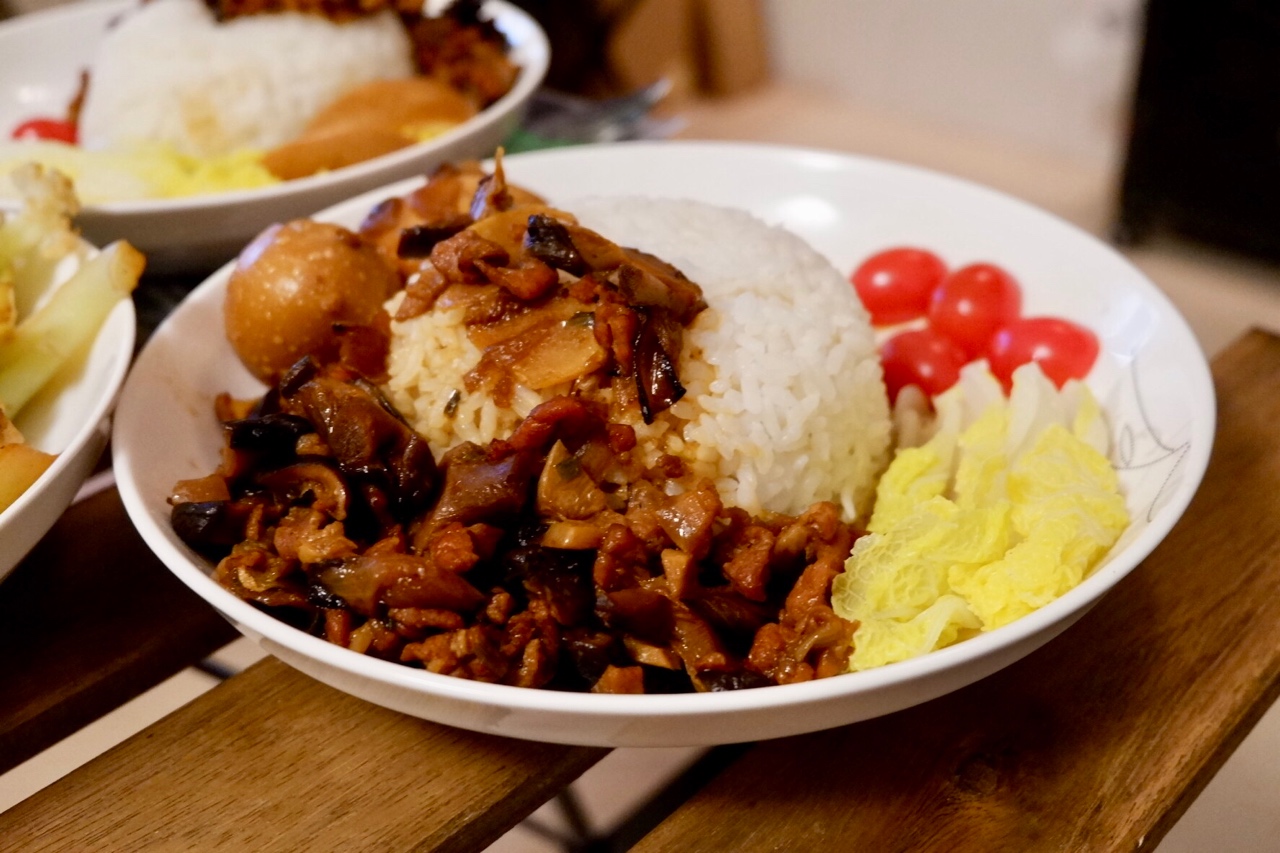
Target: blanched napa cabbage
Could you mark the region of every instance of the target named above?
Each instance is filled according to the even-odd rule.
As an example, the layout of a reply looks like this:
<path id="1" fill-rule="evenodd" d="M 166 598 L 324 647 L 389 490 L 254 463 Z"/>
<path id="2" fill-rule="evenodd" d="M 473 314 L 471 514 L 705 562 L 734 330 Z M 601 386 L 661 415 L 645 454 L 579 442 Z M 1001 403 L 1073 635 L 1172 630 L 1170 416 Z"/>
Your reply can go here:
<path id="1" fill-rule="evenodd" d="M 833 583 L 832 604 L 838 615 L 859 622 L 849 668 L 861 670 L 913 657 L 1008 623 L 1043 606 L 1078 584 L 1099 562 L 1130 522 L 1116 474 L 1107 457 L 1107 432 L 1100 408 L 1086 386 L 1074 381 L 1058 391 L 1033 362 L 1016 371 L 1008 400 L 981 361 L 967 366 L 958 385 L 936 398 L 936 432 L 920 446 L 901 449 L 879 483 L 868 534 L 858 540 L 842 574 Z"/>
<path id="2" fill-rule="evenodd" d="M 96 204 L 144 199 L 176 198 L 263 187 L 280 183 L 261 163 L 261 153 L 253 150 L 239 150 L 226 155 L 204 158 L 182 154 L 174 146 L 161 143 L 141 143 L 104 150 L 93 150 L 57 142 L 0 142 L 0 198 L 15 198 L 20 195 L 10 176 L 15 168 L 29 162 L 36 162 L 65 174 L 73 180 L 77 196 L 83 203 Z"/>

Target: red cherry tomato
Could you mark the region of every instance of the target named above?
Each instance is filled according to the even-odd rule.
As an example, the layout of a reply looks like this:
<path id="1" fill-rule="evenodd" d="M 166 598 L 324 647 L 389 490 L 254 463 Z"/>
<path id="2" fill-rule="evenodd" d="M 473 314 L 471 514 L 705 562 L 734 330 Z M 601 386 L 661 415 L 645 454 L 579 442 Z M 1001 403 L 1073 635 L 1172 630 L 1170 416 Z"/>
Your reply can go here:
<path id="1" fill-rule="evenodd" d="M 937 256 L 926 250 L 908 247 L 898 247 L 879 252 L 866 259 L 851 275 L 851 281 L 862 303 L 869 312 L 872 324 L 878 326 L 891 325 L 923 316 L 927 310 L 931 294 L 946 273 L 945 263 Z"/>
<path id="2" fill-rule="evenodd" d="M 1069 379 L 1080 379 L 1087 375 L 1097 358 L 1099 346 L 1096 336 L 1089 330 L 1069 321 L 1054 317 L 1032 317 L 1018 319 L 998 331 L 992 339 L 987 355 L 992 372 L 1008 390 L 1011 385 L 1011 376 L 1016 368 L 1031 361 L 1038 362 L 1046 376 L 1059 388 Z"/>
<path id="3" fill-rule="evenodd" d="M 987 263 L 976 263 L 958 269 L 946 277 L 933 292 L 928 311 L 929 322 L 935 329 L 951 338 L 973 359 L 983 353 L 995 332 L 1017 317 L 1021 309 L 1021 292 L 1017 281 L 1000 267 Z"/>
<path id="4" fill-rule="evenodd" d="M 11 137 L 15 140 L 34 140 L 59 141 L 71 144 L 77 144 L 77 129 L 74 123 L 62 119 L 44 118 L 33 118 L 22 123 L 13 130 Z"/>
<path id="5" fill-rule="evenodd" d="M 881 343 L 880 352 L 889 399 L 895 401 L 900 390 L 908 385 L 917 385 L 927 396 L 932 397 L 948 389 L 957 381 L 961 367 L 969 360 L 966 355 L 951 339 L 928 327 L 900 332 Z"/>

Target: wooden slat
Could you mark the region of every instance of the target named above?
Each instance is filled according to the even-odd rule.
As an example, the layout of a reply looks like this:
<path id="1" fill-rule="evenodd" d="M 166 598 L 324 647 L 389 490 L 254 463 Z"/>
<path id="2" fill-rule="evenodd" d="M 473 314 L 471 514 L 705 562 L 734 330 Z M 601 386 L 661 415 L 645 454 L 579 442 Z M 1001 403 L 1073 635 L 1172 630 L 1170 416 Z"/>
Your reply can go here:
<path id="1" fill-rule="evenodd" d="M 1253 332 L 1214 361 L 1220 424 L 1209 471 L 1187 515 L 1153 554 L 1075 626 L 1031 656 L 978 684 L 914 709 L 839 730 L 760 744 L 634 847 L 638 853 L 692 849 L 748 851 L 801 850 L 1132 850 L 1153 848 L 1280 693 L 1280 398 L 1280 338 Z"/>
<path id="2" fill-rule="evenodd" d="M 238 633 L 209 606 L 177 580 L 150 551 L 133 528 L 114 489 L 109 489 L 73 506 L 0 587 L 0 770 L 8 769 L 205 656 L 236 637 Z"/>
<path id="3" fill-rule="evenodd" d="M 483 848 L 590 767 L 608 750 L 559 746 L 485 736 L 429 723 L 384 709 L 327 687 L 269 658 L 234 677 L 68 777 L 0 815 L 0 847 L 26 851 L 111 850 L 209 850 L 322 853 L 326 851 L 475 851 Z"/>

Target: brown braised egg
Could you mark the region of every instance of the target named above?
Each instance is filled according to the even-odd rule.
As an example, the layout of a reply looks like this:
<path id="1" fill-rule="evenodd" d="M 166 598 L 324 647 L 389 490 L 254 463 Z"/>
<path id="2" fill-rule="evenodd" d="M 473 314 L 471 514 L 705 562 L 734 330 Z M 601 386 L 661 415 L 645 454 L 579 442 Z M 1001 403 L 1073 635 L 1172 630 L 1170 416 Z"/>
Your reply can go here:
<path id="1" fill-rule="evenodd" d="M 366 326 L 375 325 L 385 300 L 401 286 L 398 275 L 381 256 L 354 233 L 338 225 L 305 220 L 270 226 L 242 251 L 228 282 L 225 304 L 226 335 L 238 357 L 255 377 L 270 385 L 301 357 L 335 348 L 340 325 Z"/>

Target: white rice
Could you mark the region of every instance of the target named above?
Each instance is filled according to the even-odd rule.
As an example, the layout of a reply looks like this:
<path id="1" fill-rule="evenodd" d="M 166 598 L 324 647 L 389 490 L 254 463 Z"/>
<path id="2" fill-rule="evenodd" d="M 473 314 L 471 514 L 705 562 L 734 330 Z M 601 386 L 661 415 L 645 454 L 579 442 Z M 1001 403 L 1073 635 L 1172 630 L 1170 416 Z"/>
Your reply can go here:
<path id="1" fill-rule="evenodd" d="M 508 436 L 521 419 L 552 394 L 539 392 L 517 385 L 510 409 L 500 408 L 486 395 L 464 393 L 464 378 L 478 363 L 482 352 L 464 334 L 462 308 L 429 312 L 406 322 L 392 322 L 393 340 L 388 359 L 389 380 L 384 390 L 393 404 L 426 437 L 437 454 L 464 442 L 486 444 L 495 438 Z M 389 303 L 392 315 L 404 294 L 399 292 Z"/>
<path id="2" fill-rule="evenodd" d="M 219 23 L 202 0 L 150 0 L 123 18 L 106 33 L 92 61 L 90 83 L 80 118 L 81 139 L 86 148 L 106 148 L 144 142 L 168 144 L 185 154 L 212 158 L 241 148 L 268 149 L 296 137 L 313 115 L 348 89 L 371 80 L 408 77 L 414 73 L 410 42 L 399 20 L 390 12 L 338 25 L 318 16 L 290 12 L 252 16 Z"/>
<path id="3" fill-rule="evenodd" d="M 709 306 L 687 331 L 678 374 L 689 393 L 651 426 L 638 425 L 641 445 L 682 457 L 692 470 L 691 482 L 703 477 L 713 480 L 725 503 L 756 513 L 766 510 L 797 514 L 819 499 L 838 503 L 848 519 L 864 518 L 870 507 L 876 479 L 888 460 L 891 422 L 873 335 L 867 316 L 842 274 L 800 238 L 743 212 L 682 200 L 618 198 L 563 203 L 584 225 L 621 244 L 645 250 L 675 265 L 702 287 Z M 446 402 L 481 354 L 466 338 L 457 315 L 434 312 L 394 326 L 388 395 L 440 452 L 465 440 L 483 442 L 508 434 L 522 416 L 549 394 L 520 390 L 512 411 L 498 410 L 489 399 L 462 396 L 451 418 L 445 412 Z"/>

